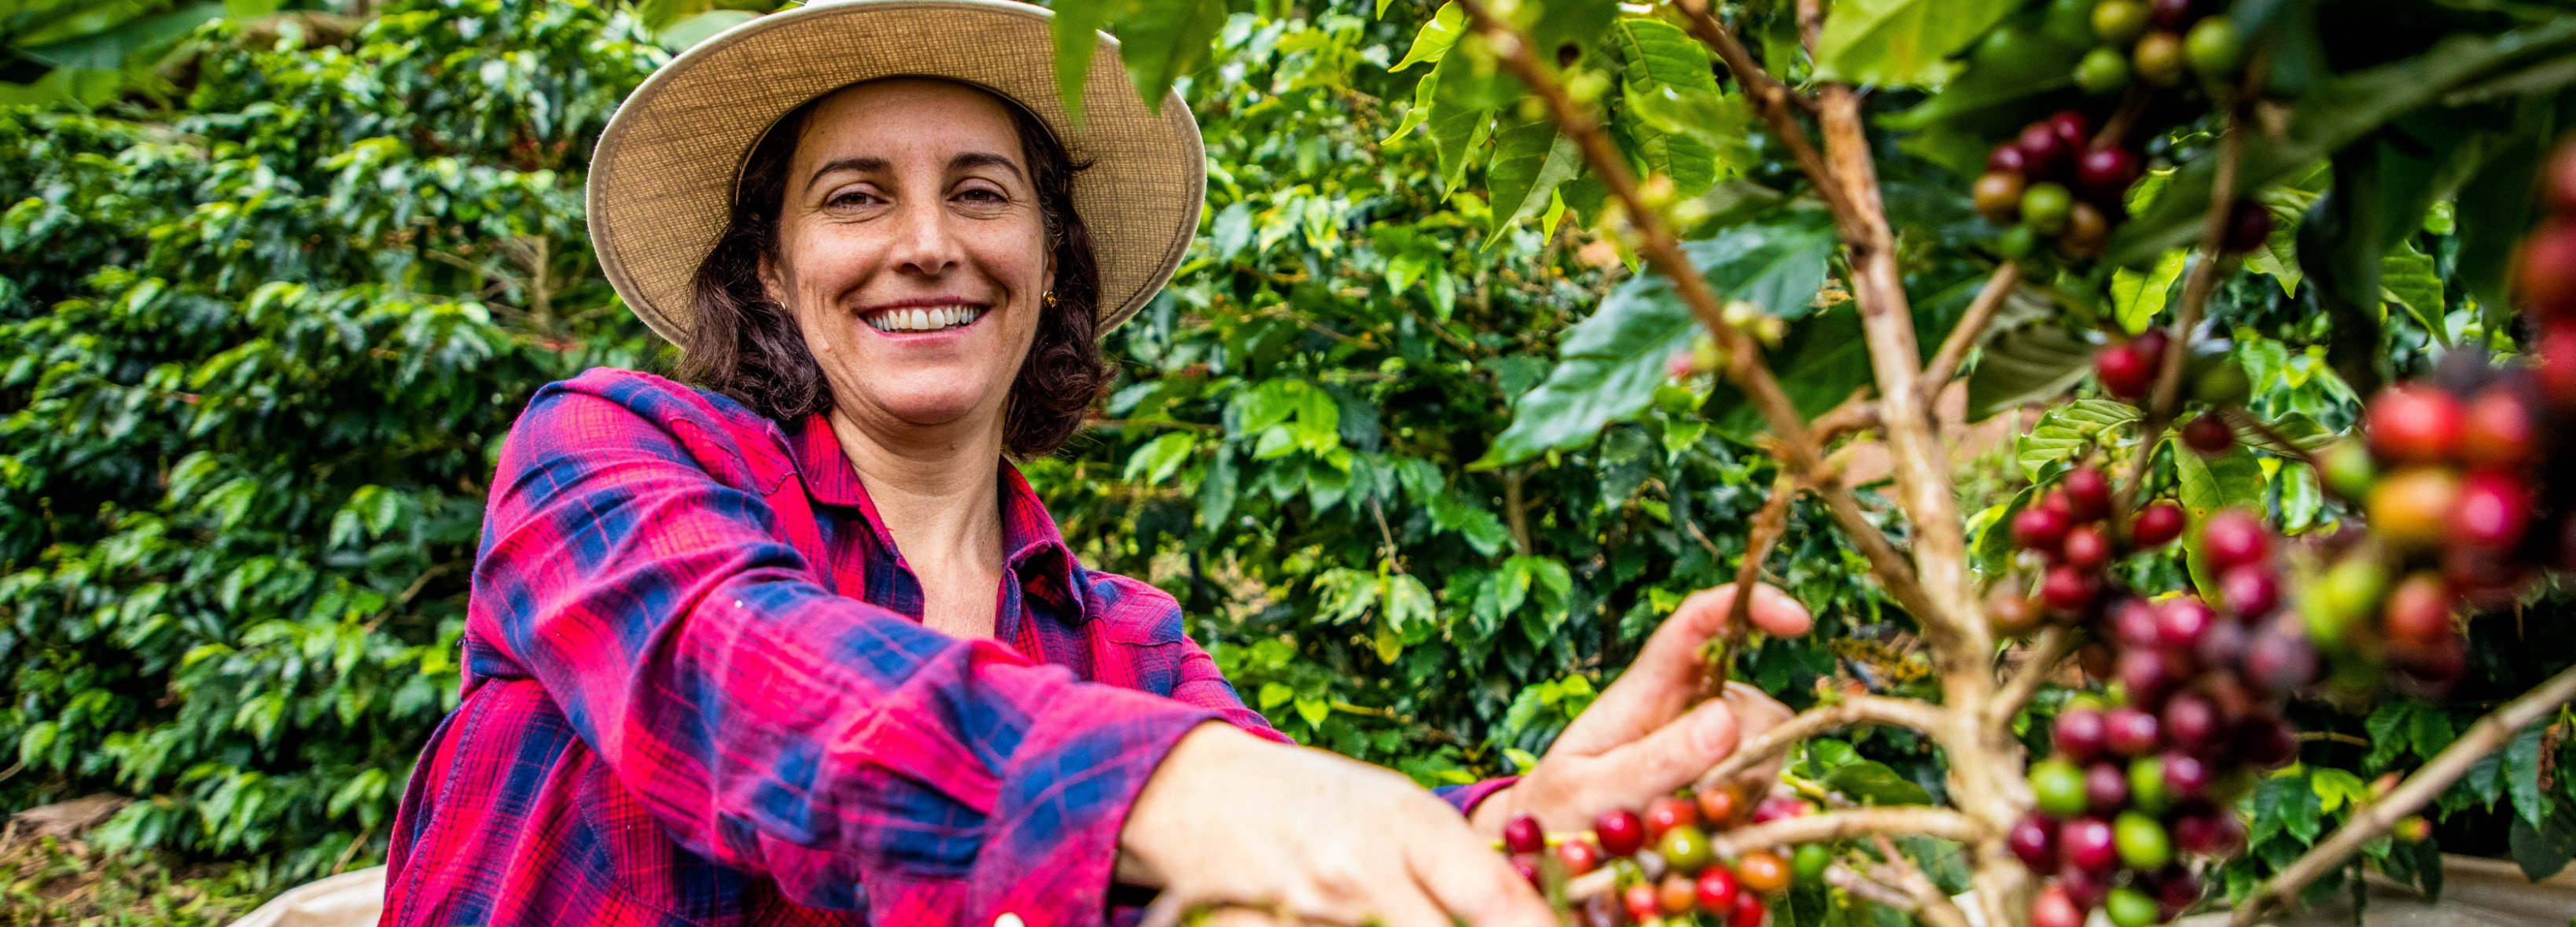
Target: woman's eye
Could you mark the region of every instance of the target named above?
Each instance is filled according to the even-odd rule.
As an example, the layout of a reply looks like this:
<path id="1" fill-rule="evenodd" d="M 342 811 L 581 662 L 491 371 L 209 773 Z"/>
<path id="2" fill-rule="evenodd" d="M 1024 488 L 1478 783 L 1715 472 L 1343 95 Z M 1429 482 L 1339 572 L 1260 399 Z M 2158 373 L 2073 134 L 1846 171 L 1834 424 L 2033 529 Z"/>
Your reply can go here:
<path id="1" fill-rule="evenodd" d="M 982 188 L 972 188 L 960 193 L 959 196 L 987 203 L 998 203 L 1007 202 L 1007 197 L 996 191 Z"/>
<path id="2" fill-rule="evenodd" d="M 855 206 L 864 205 L 875 198 L 864 191 L 843 191 L 834 195 L 827 201 L 827 206 Z"/>

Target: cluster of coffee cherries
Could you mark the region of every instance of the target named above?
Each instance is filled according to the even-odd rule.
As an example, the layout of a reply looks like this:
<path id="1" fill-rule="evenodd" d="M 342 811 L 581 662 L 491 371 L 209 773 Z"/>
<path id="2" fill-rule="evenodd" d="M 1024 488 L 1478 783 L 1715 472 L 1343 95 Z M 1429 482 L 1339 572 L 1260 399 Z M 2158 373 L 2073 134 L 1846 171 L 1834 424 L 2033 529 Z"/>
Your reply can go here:
<path id="1" fill-rule="evenodd" d="M 2144 173 L 2144 162 L 2139 152 L 2118 144 L 2096 144 L 2093 121 L 2081 111 L 2065 110 L 2029 124 L 2021 133 L 1991 149 L 1986 170 L 1972 188 L 1972 202 L 1982 217 L 2007 228 L 1997 247 L 2008 257 L 2018 259 L 2031 254 L 2042 240 L 2054 241 L 2062 254 L 2079 259 L 2097 254 L 2124 212 L 2126 190 Z"/>
<path id="2" fill-rule="evenodd" d="M 2178 435 L 2183 445 L 2204 456 L 2216 456 L 2233 450 L 2239 441 L 2236 431 L 2220 414 L 2221 410 L 2240 406 L 2251 398 L 2252 382 L 2241 366 L 2223 355 L 2202 358 L 2184 368 L 2188 391 L 2181 396 L 2197 402 L 2204 411 L 2180 424 Z M 2106 393 L 2120 400 L 2142 404 L 2146 399 L 2161 368 L 2170 338 L 2162 329 L 2151 329 L 2125 342 L 2105 347 L 2095 358 L 2095 375 Z"/>
<path id="3" fill-rule="evenodd" d="M 1592 894 L 1577 901 L 1576 913 L 1585 927 L 1695 923 L 1707 927 L 1763 927 L 1771 899 L 1797 881 L 1819 881 L 1832 861 L 1832 850 L 1821 844 L 1802 845 L 1790 853 L 1758 849 L 1740 854 L 1730 863 L 1717 859 L 1710 832 L 1813 813 L 1815 807 L 1797 798 L 1770 798 L 1753 805 L 1738 787 L 1728 786 L 1656 798 L 1643 809 L 1617 808 L 1599 815 L 1589 833 L 1551 840 L 1536 819 L 1524 814 L 1506 823 L 1502 846 L 1519 872 L 1544 889 L 1551 869 L 1570 879 L 1605 869 L 1612 870 L 1615 890 Z"/>
<path id="4" fill-rule="evenodd" d="M 2094 628 L 2106 646 L 2110 665 L 2087 669 L 2112 681 L 2108 696 L 2080 695 L 2053 721 L 2053 754 L 2028 771 L 2037 807 L 2007 834 L 2008 846 L 2034 873 L 2052 878 L 2031 909 L 2031 927 L 2080 927 L 2090 910 L 2100 906 L 2116 927 L 2146 927 L 2173 919 L 2201 897 L 2203 885 L 2184 858 L 2219 858 L 2242 850 L 2246 831 L 2229 806 L 2252 785 L 2255 773 L 2296 759 L 2296 733 L 2279 712 L 2289 694 L 2313 680 L 2316 663 L 2313 651 L 2284 612 L 2271 532 L 2246 512 L 2216 513 L 2202 525 L 2200 554 L 2222 578 L 2223 608 L 2186 594 L 2153 601 L 2132 595 L 2113 596 Z"/>
<path id="5" fill-rule="evenodd" d="M 2000 634 L 2024 636 L 2051 621 L 2077 625 L 2093 614 L 2106 586 L 2105 570 L 2119 555 L 2124 540 L 2110 529 L 2112 481 L 2102 469 L 2088 464 L 2070 469 L 2057 485 L 2014 516 L 2010 528 L 2013 540 L 2020 548 L 2036 553 L 2046 565 L 2036 597 L 2022 595 L 2002 586 L 1988 602 L 1989 620 Z M 2185 530 L 2187 520 L 2182 508 L 2169 501 L 2158 501 L 2141 508 L 2129 521 L 2125 542 L 2134 549 L 2148 549 L 2171 542 Z"/>
<path id="6" fill-rule="evenodd" d="M 2226 15 L 2210 15 L 2211 0 L 2101 0 L 2091 4 L 2088 20 L 2096 43 L 2078 63 L 2072 75 L 2076 84 L 2089 93 L 2105 95 L 2122 92 L 2137 80 L 2158 88 L 2181 85 L 2187 70 L 2211 81 L 2226 81 L 2240 72 L 2245 54 L 2242 39 Z"/>

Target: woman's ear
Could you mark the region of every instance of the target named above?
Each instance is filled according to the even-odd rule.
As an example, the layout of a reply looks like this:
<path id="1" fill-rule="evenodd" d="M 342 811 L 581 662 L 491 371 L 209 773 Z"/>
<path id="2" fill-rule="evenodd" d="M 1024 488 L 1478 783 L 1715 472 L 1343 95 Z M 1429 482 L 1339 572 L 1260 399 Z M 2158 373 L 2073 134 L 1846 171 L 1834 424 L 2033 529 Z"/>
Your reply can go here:
<path id="1" fill-rule="evenodd" d="M 785 306 L 787 289 L 776 260 L 772 256 L 764 255 L 758 261 L 758 277 L 762 287 L 764 298 L 783 309 Z"/>

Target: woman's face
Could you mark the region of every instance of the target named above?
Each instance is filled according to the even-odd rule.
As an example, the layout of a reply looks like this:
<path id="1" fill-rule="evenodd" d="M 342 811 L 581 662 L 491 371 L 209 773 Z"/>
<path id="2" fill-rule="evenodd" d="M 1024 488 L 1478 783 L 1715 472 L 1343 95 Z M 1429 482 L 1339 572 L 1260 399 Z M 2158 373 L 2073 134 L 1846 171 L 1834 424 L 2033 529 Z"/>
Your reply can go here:
<path id="1" fill-rule="evenodd" d="M 889 79 L 844 88 L 817 104 L 795 147 L 780 216 L 778 259 L 763 268 L 764 285 L 795 320 L 832 389 L 836 412 L 864 427 L 935 426 L 985 419 L 998 431 L 1001 410 L 1031 343 L 1052 272 L 1038 200 L 1007 104 L 977 89 L 937 80 Z"/>

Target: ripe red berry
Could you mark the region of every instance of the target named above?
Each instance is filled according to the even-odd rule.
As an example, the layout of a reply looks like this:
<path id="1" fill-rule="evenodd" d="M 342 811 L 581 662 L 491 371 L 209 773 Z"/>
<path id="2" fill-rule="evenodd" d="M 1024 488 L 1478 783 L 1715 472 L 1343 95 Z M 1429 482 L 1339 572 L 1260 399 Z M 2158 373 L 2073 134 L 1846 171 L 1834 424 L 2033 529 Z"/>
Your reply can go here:
<path id="1" fill-rule="evenodd" d="M 2068 614 L 2080 614 L 2088 608 L 2099 591 L 2100 585 L 2097 578 L 2072 566 L 2060 565 L 2049 570 L 2042 582 L 2041 599 L 2052 608 Z"/>
<path id="2" fill-rule="evenodd" d="M 2051 552 L 2059 549 L 2071 525 L 2071 520 L 2064 511 L 2043 505 L 2036 505 L 2026 508 L 2016 515 L 2012 524 L 2012 535 L 2017 545 L 2029 550 Z"/>
<path id="3" fill-rule="evenodd" d="M 2079 817 L 2062 822 L 2058 836 L 2061 866 L 2065 868 L 2095 874 L 2107 874 L 2117 865 L 2118 859 L 2112 827 L 2109 822 L 2097 817 Z"/>
<path id="4" fill-rule="evenodd" d="M 1599 815 L 1594 824 L 1595 837 L 1603 850 L 1613 857 L 1624 857 L 1632 855 L 1645 844 L 1646 838 L 1644 820 L 1634 811 L 1623 808 L 1614 808 Z"/>
<path id="5" fill-rule="evenodd" d="M 2054 729 L 2054 746 L 2057 753 L 2073 762 L 2087 762 L 2101 755 L 2105 746 L 2107 732 L 2105 714 L 2097 709 L 2086 707 L 2068 708 L 2056 718 Z"/>
<path id="6" fill-rule="evenodd" d="M 2198 812 L 2183 815 L 2175 819 L 2172 835 L 2175 846 L 2184 853 L 2213 856 L 2232 855 L 2238 848 L 2244 835 L 2243 827 L 2232 812 L 2221 808 L 2209 808 Z"/>
<path id="7" fill-rule="evenodd" d="M 1643 922 L 1661 917 L 1660 893 L 1652 882 L 1637 882 L 1629 885 L 1622 893 L 1622 900 L 1632 921 Z"/>
<path id="8" fill-rule="evenodd" d="M 2576 317 L 2576 224 L 2564 220 L 2546 224 L 2523 241 L 2517 256 L 2516 277 L 2518 296 L 2524 308 L 2543 319 Z"/>
<path id="9" fill-rule="evenodd" d="M 2545 325 L 2533 345 L 2534 371 L 2542 393 L 2547 400 L 2561 409 L 2576 409 L 2576 317 L 2557 319 Z"/>
<path id="10" fill-rule="evenodd" d="M 2158 369 L 2163 361 L 2165 351 L 2169 344 L 2170 336 L 2163 328 L 2151 328 L 2131 339 L 2131 344 L 2150 370 Z"/>
<path id="11" fill-rule="evenodd" d="M 2247 564 L 2228 569 L 2220 575 L 2219 584 L 2224 600 L 2235 615 L 2248 620 L 2268 615 L 2280 606 L 2281 584 L 2275 573 L 2265 564 Z"/>
<path id="12" fill-rule="evenodd" d="M 2239 254 L 2253 251 L 2264 246 L 2273 234 L 2275 223 L 2271 212 L 2261 204 L 2250 200 L 2240 200 L 2231 207 L 2228 227 L 2221 246 L 2224 251 Z"/>
<path id="13" fill-rule="evenodd" d="M 2203 554 L 2211 569 L 2221 571 L 2241 565 L 2261 563 L 2270 559 L 2271 547 L 2270 531 L 2258 517 L 2242 510 L 2231 509 L 2212 514 L 2203 525 L 2200 541 Z"/>
<path id="14" fill-rule="evenodd" d="M 2068 513 L 2075 522 L 2084 522 L 2097 520 L 2110 513 L 2112 485 L 2106 473 L 2097 466 L 2085 465 L 2070 470 L 2061 481 L 2060 489 L 2067 501 Z"/>
<path id="15" fill-rule="evenodd" d="M 2437 574 L 2418 572 L 2401 581 L 2390 594 L 2385 607 L 2384 620 L 2385 630 L 2392 644 L 2426 647 L 2437 644 L 2454 633 L 2451 615 L 2455 596 L 2449 585 Z"/>
<path id="16" fill-rule="evenodd" d="M 1994 148 L 1985 163 L 1990 171 L 2009 172 L 2019 174 L 2026 173 L 2028 166 L 2027 158 L 2017 145 L 2009 141 Z"/>
<path id="17" fill-rule="evenodd" d="M 2212 608 L 2197 598 L 2185 596 L 2163 603 L 2157 610 L 2158 641 L 2166 647 L 2184 651 L 2195 651 L 2211 627 L 2221 620 Z"/>
<path id="18" fill-rule="evenodd" d="M 2062 869 L 2058 876 L 2057 885 L 2079 909 L 2087 910 L 2100 906 L 2111 889 L 2110 873 L 2089 871 L 2077 869 Z"/>
<path id="19" fill-rule="evenodd" d="M 2160 29 L 2178 31 L 2195 18 L 2194 0 L 2150 0 L 2150 19 Z"/>
<path id="20" fill-rule="evenodd" d="M 2059 863 L 2056 841 L 2058 827 L 2056 822 L 2043 813 L 2033 810 L 2014 823 L 2007 835 L 2007 845 L 2011 852 L 2036 874 L 2045 876 L 2055 871 Z"/>
<path id="21" fill-rule="evenodd" d="M 1695 883 L 1696 902 L 1701 909 L 1712 912 L 1731 911 L 1740 892 L 1739 882 L 1734 873 L 1723 865 L 1711 865 L 1699 873 Z"/>
<path id="22" fill-rule="evenodd" d="M 2149 755 L 2157 751 L 2160 744 L 2161 725 L 2156 716 L 2136 707 L 2121 707 L 2106 714 L 2106 732 L 2105 745 L 2112 754 L 2131 758 Z"/>
<path id="23" fill-rule="evenodd" d="M 2464 425 L 2465 410 L 2450 394 L 2430 386 L 2409 383 L 2388 387 L 2371 400 L 2365 412 L 2363 425 L 2372 450 L 2386 460 L 2413 463 L 2444 462 L 2457 452 Z"/>
<path id="24" fill-rule="evenodd" d="M 2156 502 L 2147 506 L 2138 513 L 2131 527 L 2131 541 L 2140 548 L 2156 547 L 2169 542 L 2180 535 L 2186 526 L 2186 517 L 2180 506 L 2170 502 Z"/>
<path id="25" fill-rule="evenodd" d="M 2144 397 L 2155 375 L 2154 366 L 2135 345 L 2115 345 L 2104 349 L 2096 357 L 2096 374 L 2106 393 L 2116 398 L 2133 401 Z"/>
<path id="26" fill-rule="evenodd" d="M 2195 693 L 2186 692 L 2176 694 L 2167 701 L 2160 719 L 2163 740 L 2169 744 L 2189 750 L 2201 751 L 2223 742 L 2226 728 L 2217 708 L 2209 699 Z"/>
<path id="27" fill-rule="evenodd" d="M 2178 802 L 2196 802 L 2207 798 L 2216 776 L 2209 766 L 2199 755 L 2181 751 L 2170 751 L 2160 759 L 2167 797 Z"/>
<path id="28" fill-rule="evenodd" d="M 1503 840 L 1507 853 L 1536 853 L 1545 848 L 1544 830 L 1532 815 L 1522 814 L 1509 819 L 1503 829 Z"/>
<path id="29" fill-rule="evenodd" d="M 2075 177 L 2076 186 L 2091 199 L 2118 204 L 2129 188 L 2143 172 L 2143 163 L 2136 153 L 2124 148 L 2108 147 L 2084 151 L 2077 159 Z"/>
<path id="30" fill-rule="evenodd" d="M 2530 461 L 2537 444 L 2534 421 L 2527 404 L 2510 390 L 2502 387 L 2491 387 L 2473 398 L 2467 407 L 2462 435 L 2461 456 L 2470 466 L 2489 469 L 2516 469 Z"/>
<path id="31" fill-rule="evenodd" d="M 2145 600 L 2131 596 L 2122 598 L 2109 612 L 2111 637 L 2122 646 L 2133 649 L 2149 649 L 2159 645 L 2161 636 L 2158 608 Z"/>
<path id="32" fill-rule="evenodd" d="M 2067 565 L 2086 572 L 2097 571 L 2111 560 L 2113 551 L 2107 532 L 2097 525 L 2086 524 L 2069 529 L 2061 546 L 2062 556 Z"/>
<path id="33" fill-rule="evenodd" d="M 2021 637 L 2037 631 L 2045 622 L 2047 616 L 2044 607 L 2036 600 L 2017 594 L 2008 588 L 1998 588 L 1989 596 L 1986 606 L 1986 614 L 1990 624 L 1996 633 L 2008 637 Z"/>
<path id="34" fill-rule="evenodd" d="M 2117 662 L 2117 678 L 2128 689 L 2128 697 L 2134 705 L 2149 708 L 2157 707 L 2186 677 L 2189 668 L 2181 663 L 2181 658 L 2163 650 L 2125 650 L 2119 656 Z M 2123 751 L 2118 713 L 2113 712 L 2110 743 L 2113 751 L 2132 756 L 2137 755 L 2135 750 Z M 2153 723 L 2153 715 L 2147 715 L 2148 722 Z"/>
<path id="35" fill-rule="evenodd" d="M 2303 636 L 2289 630 L 2273 629 L 2256 634 L 2247 645 L 2244 661 L 2247 680 L 2276 695 L 2293 692 L 2315 680 L 2319 669 L 2313 645 Z"/>
<path id="36" fill-rule="evenodd" d="M 2216 669 L 2234 669 L 2241 661 L 2252 635 L 2241 624 L 2234 621 L 2218 621 L 2204 634 L 2195 653 L 2200 665 Z M 2219 675 L 2206 680 L 2212 684 L 2224 683 L 2229 689 L 2241 685 L 2231 676 Z"/>
<path id="37" fill-rule="evenodd" d="M 2071 150 L 2046 121 L 2031 123 L 2013 142 L 2022 152 L 2026 166 L 2026 174 L 2035 179 L 2053 176 L 2067 163 Z"/>
<path id="38" fill-rule="evenodd" d="M 2233 428 L 2214 414 L 2203 414 L 2182 425 L 2180 431 L 2182 442 L 2196 452 L 2205 456 L 2223 455 L 2235 448 L 2236 435 Z"/>
<path id="39" fill-rule="evenodd" d="M 2529 489 L 2519 477 L 2499 472 L 2471 473 L 2462 483 L 2451 519 L 2451 537 L 2463 545 L 2489 551 L 2506 551 L 2519 543 L 2527 525 L 2532 502 Z"/>
<path id="40" fill-rule="evenodd" d="M 2087 807 L 2092 813 L 2106 815 L 2116 812 L 2128 803 L 2130 796 L 2127 776 L 2122 767 L 2111 762 L 2101 761 L 2090 765 L 2085 769 L 2084 780 Z"/>
<path id="41" fill-rule="evenodd" d="M 1739 892 L 1726 922 L 1729 927 L 1763 927 L 1767 914 L 1765 903 L 1759 895 L 1749 892 Z"/>
<path id="42" fill-rule="evenodd" d="M 2073 903 L 2062 886 L 2051 885 L 2040 892 L 2033 902 L 2029 916 L 2030 927 L 2084 927 L 2086 920 L 2086 910 Z"/>
<path id="43" fill-rule="evenodd" d="M 2092 125 L 2089 118 L 2079 111 L 2069 109 L 2058 111 L 2047 118 L 2046 122 L 2052 132 L 2065 146 L 2069 151 L 2081 151 L 2088 146 L 2092 138 Z"/>
<path id="44" fill-rule="evenodd" d="M 1667 832 L 1679 826 L 1694 826 L 1699 823 L 1698 808 L 1693 801 L 1672 796 L 1661 796 L 1649 801 L 1643 816 L 1649 841 L 1659 839 Z"/>
<path id="45" fill-rule="evenodd" d="M 1605 858 L 1604 852 L 1592 841 L 1580 839 L 1569 839 L 1561 842 L 1556 849 L 1559 860 L 1564 866 L 1569 876 L 1584 874 L 1599 868 Z"/>
<path id="46" fill-rule="evenodd" d="M 2188 870 L 2175 866 L 2158 873 L 2154 881 L 2160 921 L 2171 921 L 2200 900 L 2203 889 L 2200 879 Z"/>

